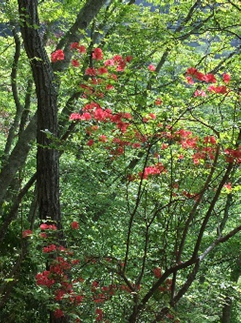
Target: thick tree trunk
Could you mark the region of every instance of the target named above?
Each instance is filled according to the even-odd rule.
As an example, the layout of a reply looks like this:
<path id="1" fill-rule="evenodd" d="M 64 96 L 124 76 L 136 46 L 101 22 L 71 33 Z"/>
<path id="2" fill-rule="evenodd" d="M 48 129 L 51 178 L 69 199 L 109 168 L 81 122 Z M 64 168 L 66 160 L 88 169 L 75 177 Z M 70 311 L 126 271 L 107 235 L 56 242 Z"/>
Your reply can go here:
<path id="1" fill-rule="evenodd" d="M 57 108 L 57 92 L 55 88 L 53 71 L 38 30 L 39 23 L 37 9 L 38 4 L 37 0 L 18 0 L 21 23 L 21 30 L 27 55 L 30 61 L 34 80 L 36 88 L 36 93 L 38 105 L 37 110 L 37 142 L 38 146 L 37 151 L 37 195 L 39 215 L 42 220 L 47 220 L 56 224 L 61 233 L 61 218 L 59 196 L 59 154 L 55 147 L 51 147 L 51 136 L 57 136 L 58 129 Z M 50 317 L 50 323 L 68 323 L 68 317 L 56 318 L 51 312 Z M 64 240 L 60 233 L 58 239 Z M 47 133 L 51 133 L 50 137 Z"/>
<path id="2" fill-rule="evenodd" d="M 54 75 L 46 52 L 38 30 L 39 23 L 37 9 L 38 4 L 36 0 L 31 1 L 25 0 L 19 0 L 19 8 L 20 16 L 22 21 L 21 28 L 25 49 L 31 64 L 34 79 L 36 88 L 36 93 L 38 102 L 37 115 L 37 142 L 38 146 L 37 157 L 37 185 L 39 212 L 40 218 L 55 221 L 59 228 L 61 227 L 61 222 L 59 196 L 59 156 L 58 152 L 55 148 L 51 147 L 51 139 L 46 135 L 46 131 L 51 133 L 53 136 L 57 136 L 58 125 L 57 114 L 57 92 L 54 85 Z"/>

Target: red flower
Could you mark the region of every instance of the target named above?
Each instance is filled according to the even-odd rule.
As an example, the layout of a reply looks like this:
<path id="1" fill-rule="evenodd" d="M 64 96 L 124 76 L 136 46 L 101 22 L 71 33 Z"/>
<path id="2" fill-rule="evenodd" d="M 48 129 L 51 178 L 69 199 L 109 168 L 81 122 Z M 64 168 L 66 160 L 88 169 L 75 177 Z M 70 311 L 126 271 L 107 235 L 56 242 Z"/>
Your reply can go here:
<path id="1" fill-rule="evenodd" d="M 55 300 L 59 301 L 62 300 L 63 296 L 67 293 L 65 291 L 61 290 L 56 290 L 55 293 Z"/>
<path id="2" fill-rule="evenodd" d="M 114 66 L 115 64 L 114 60 L 113 59 L 109 59 L 105 61 L 104 64 L 106 66 Z"/>
<path id="3" fill-rule="evenodd" d="M 216 140 L 214 136 L 208 136 L 204 137 L 204 143 L 209 143 L 213 145 L 216 144 Z"/>
<path id="4" fill-rule="evenodd" d="M 71 228 L 74 229 L 79 229 L 79 225 L 77 221 L 73 221 L 71 224 Z"/>
<path id="5" fill-rule="evenodd" d="M 36 278 L 36 283 L 39 285 L 47 286 L 48 288 L 52 286 L 55 282 L 55 280 L 54 279 L 50 279 L 49 277 L 50 273 L 50 271 L 46 271 L 48 270 L 45 271 L 41 273 L 38 273 L 35 278 Z"/>
<path id="6" fill-rule="evenodd" d="M 72 113 L 69 118 L 69 120 L 81 120 L 81 115 L 78 113 Z"/>
<path id="7" fill-rule="evenodd" d="M 79 49 L 79 43 L 78 42 L 74 42 L 70 44 L 70 49 Z"/>
<path id="8" fill-rule="evenodd" d="M 194 81 L 192 77 L 191 76 L 187 76 L 185 77 L 186 79 L 188 84 L 194 84 Z"/>
<path id="9" fill-rule="evenodd" d="M 195 75 L 197 73 L 197 69 L 193 67 L 191 67 L 187 69 L 186 73 L 189 75 Z"/>
<path id="10" fill-rule="evenodd" d="M 123 60 L 121 60 L 118 64 L 116 70 L 116 71 L 120 72 L 124 71 L 126 64 L 127 63 Z"/>
<path id="11" fill-rule="evenodd" d="M 94 144 L 94 140 L 92 139 L 90 139 L 87 143 L 88 146 L 92 146 Z"/>
<path id="12" fill-rule="evenodd" d="M 91 114 L 87 112 L 85 112 L 81 115 L 80 119 L 83 120 L 91 120 Z"/>
<path id="13" fill-rule="evenodd" d="M 201 96 L 201 97 L 205 97 L 206 96 L 206 92 L 203 90 L 196 90 L 194 94 L 194 97 Z"/>
<path id="14" fill-rule="evenodd" d="M 47 238 L 47 234 L 44 232 L 43 232 L 39 234 L 40 238 L 46 239 Z"/>
<path id="15" fill-rule="evenodd" d="M 30 237 L 32 234 L 33 233 L 32 230 L 26 230 L 22 232 L 22 237 L 25 238 Z"/>
<path id="16" fill-rule="evenodd" d="M 155 101 L 155 105 L 161 105 L 162 104 L 162 100 L 159 98 L 158 97 Z"/>
<path id="17" fill-rule="evenodd" d="M 78 42 L 74 42 L 70 44 L 70 49 L 79 49 L 77 50 L 81 53 L 86 53 L 86 49 L 85 46 L 81 45 L 80 46 Z"/>
<path id="18" fill-rule="evenodd" d="M 134 148 L 141 148 L 141 144 L 139 143 L 133 143 L 132 146 Z"/>
<path id="19" fill-rule="evenodd" d="M 90 67 L 85 70 L 85 75 L 95 76 L 96 74 L 96 70 L 93 68 Z"/>
<path id="20" fill-rule="evenodd" d="M 40 225 L 40 229 L 43 230 L 57 230 L 57 227 L 54 225 L 49 225 L 45 223 L 44 223 Z"/>
<path id="21" fill-rule="evenodd" d="M 103 142 L 107 142 L 107 137 L 104 135 L 100 135 L 99 137 L 99 141 Z"/>
<path id="22" fill-rule="evenodd" d="M 101 49 L 99 48 L 95 48 L 92 53 L 92 58 L 98 60 L 102 60 L 103 58 L 103 53 Z"/>
<path id="23" fill-rule="evenodd" d="M 108 73 L 108 71 L 105 67 L 101 67 L 99 68 L 98 69 L 98 74 L 100 75 Z"/>
<path id="24" fill-rule="evenodd" d="M 72 66 L 76 67 L 80 67 L 78 66 L 80 65 L 78 61 L 74 59 L 74 60 L 71 61 Z"/>
<path id="25" fill-rule="evenodd" d="M 228 183 L 223 186 L 230 192 L 232 190 L 232 186 L 231 182 Z"/>
<path id="26" fill-rule="evenodd" d="M 204 74 L 203 80 L 207 83 L 216 83 L 216 79 L 214 75 L 212 74 L 206 74 L 205 76 Z"/>
<path id="27" fill-rule="evenodd" d="M 149 71 L 154 72 L 156 69 L 154 65 L 150 64 L 148 67 Z"/>
<path id="28" fill-rule="evenodd" d="M 133 58 L 131 55 L 128 55 L 129 56 L 126 56 L 125 60 L 127 60 L 125 61 L 129 63 Z"/>
<path id="29" fill-rule="evenodd" d="M 96 316 L 96 321 L 102 321 L 103 317 L 103 311 L 101 309 L 97 308 L 96 310 L 97 318 Z"/>
<path id="30" fill-rule="evenodd" d="M 63 50 L 59 49 L 60 50 L 57 50 L 51 54 L 51 62 L 54 63 L 61 60 L 64 60 L 64 54 Z"/>
<path id="31" fill-rule="evenodd" d="M 57 248 L 55 244 L 52 244 L 46 247 L 43 247 L 43 252 L 46 253 L 50 253 L 56 250 Z"/>
<path id="32" fill-rule="evenodd" d="M 110 84 L 109 83 L 106 87 L 106 90 L 110 90 L 114 89 L 114 86 Z"/>
<path id="33" fill-rule="evenodd" d="M 197 70 L 197 69 L 193 67 L 189 67 L 191 68 L 188 68 L 186 74 L 189 75 L 190 75 L 195 78 L 201 81 L 205 81 L 204 80 L 205 75 Z M 191 82 L 190 84 L 192 84 Z"/>
<path id="34" fill-rule="evenodd" d="M 223 80 L 227 85 L 229 83 L 231 78 L 229 74 L 224 73 L 223 76 Z"/>
<path id="35" fill-rule="evenodd" d="M 114 56 L 113 57 L 113 61 L 117 63 L 118 63 L 123 60 L 121 55 L 116 55 Z"/>
<path id="36" fill-rule="evenodd" d="M 153 269 L 154 276 L 157 278 L 160 278 L 161 276 L 161 268 L 159 267 L 157 267 Z"/>
<path id="37" fill-rule="evenodd" d="M 56 318 L 60 318 L 64 316 L 64 314 L 62 310 L 58 309 L 56 309 L 54 313 L 54 315 Z"/>
<path id="38" fill-rule="evenodd" d="M 227 93 L 227 87 L 225 86 L 215 86 L 217 87 L 213 86 L 209 86 L 208 89 L 208 91 L 213 92 L 220 94 L 224 94 Z"/>
<path id="39" fill-rule="evenodd" d="M 80 45 L 78 49 L 80 53 L 86 53 L 86 49 L 85 46 L 81 45 Z"/>

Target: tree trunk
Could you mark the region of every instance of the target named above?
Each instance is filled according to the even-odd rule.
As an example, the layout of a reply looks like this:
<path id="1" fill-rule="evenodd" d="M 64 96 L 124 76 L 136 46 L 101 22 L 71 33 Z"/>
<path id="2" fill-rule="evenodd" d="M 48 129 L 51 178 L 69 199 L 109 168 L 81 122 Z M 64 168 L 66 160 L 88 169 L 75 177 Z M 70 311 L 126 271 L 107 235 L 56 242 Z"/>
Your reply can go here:
<path id="1" fill-rule="evenodd" d="M 36 93 L 38 105 L 37 110 L 37 142 L 38 146 L 37 151 L 37 194 L 39 217 L 43 220 L 47 220 L 56 224 L 59 230 L 58 239 L 62 244 L 63 239 L 61 232 L 61 218 L 59 196 L 59 154 L 55 147 L 51 147 L 51 136 L 57 136 L 58 129 L 57 108 L 57 92 L 55 88 L 53 71 L 38 30 L 39 23 L 37 9 L 38 4 L 37 0 L 18 0 L 21 23 L 21 30 L 27 55 L 30 61 L 34 80 L 36 88 Z M 68 322 L 68 317 L 56 318 L 51 312 L 50 317 L 50 323 L 64 323 Z M 47 133 L 51 133 L 50 137 Z"/>
<path id="2" fill-rule="evenodd" d="M 51 147 L 51 139 L 47 136 L 46 132 L 50 132 L 53 136 L 57 136 L 58 125 L 57 114 L 57 92 L 54 85 L 54 76 L 51 65 L 38 30 L 39 22 L 37 10 L 37 0 L 30 1 L 26 0 L 19 0 L 19 7 L 20 17 L 22 21 L 21 28 L 25 49 L 30 61 L 36 88 L 36 92 L 38 104 L 37 113 L 37 142 L 38 146 L 37 155 L 37 190 L 39 210 L 39 215 L 41 219 L 55 221 L 59 229 L 61 229 L 61 221 L 59 197 L 59 156 L 58 152 L 55 148 Z"/>
<path id="3" fill-rule="evenodd" d="M 227 297 L 226 297 L 225 301 L 226 303 L 223 307 L 222 312 L 221 323 L 231 323 L 231 316 L 232 302 L 231 298 Z"/>

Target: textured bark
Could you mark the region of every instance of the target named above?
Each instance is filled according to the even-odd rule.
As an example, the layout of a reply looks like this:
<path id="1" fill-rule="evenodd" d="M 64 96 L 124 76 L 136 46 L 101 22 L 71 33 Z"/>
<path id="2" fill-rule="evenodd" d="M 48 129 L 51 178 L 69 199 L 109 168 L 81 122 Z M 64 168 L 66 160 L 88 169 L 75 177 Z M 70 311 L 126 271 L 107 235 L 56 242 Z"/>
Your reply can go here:
<path id="1" fill-rule="evenodd" d="M 231 316 L 232 300 L 228 297 L 227 296 L 225 300 L 226 304 L 223 307 L 222 312 L 221 323 L 231 323 Z"/>
<path id="2" fill-rule="evenodd" d="M 50 219 L 57 222 L 59 226 L 61 221 L 60 214 L 59 191 L 59 155 L 57 150 L 50 147 L 51 141 L 46 134 L 46 130 L 57 136 L 58 123 L 57 118 L 57 92 L 54 85 L 54 75 L 46 52 L 38 30 L 39 23 L 37 9 L 38 4 L 37 1 L 19 0 L 19 11 L 22 22 L 21 26 L 21 30 L 27 55 L 30 61 L 34 80 L 36 88 L 36 93 L 38 105 L 37 112 L 37 141 L 38 145 L 37 158 L 37 188 L 38 194 L 39 214 L 41 219 Z"/>

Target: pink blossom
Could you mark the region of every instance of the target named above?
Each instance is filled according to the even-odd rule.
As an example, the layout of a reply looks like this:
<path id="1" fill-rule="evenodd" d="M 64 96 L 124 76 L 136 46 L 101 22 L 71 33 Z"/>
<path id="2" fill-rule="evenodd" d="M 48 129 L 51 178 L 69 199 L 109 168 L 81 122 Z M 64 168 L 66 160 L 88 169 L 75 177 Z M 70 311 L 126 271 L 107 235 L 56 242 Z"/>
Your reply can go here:
<path id="1" fill-rule="evenodd" d="M 194 84 L 194 81 L 192 77 L 191 76 L 187 76 L 185 77 L 186 79 L 188 84 Z"/>
<path id="2" fill-rule="evenodd" d="M 196 90 L 194 94 L 194 97 L 201 96 L 201 97 L 205 97 L 206 96 L 206 92 L 203 90 Z"/>
<path id="3" fill-rule="evenodd" d="M 78 113 L 72 113 L 69 118 L 69 120 L 81 120 L 81 115 Z"/>
<path id="4" fill-rule="evenodd" d="M 224 73 L 223 76 L 223 80 L 227 85 L 229 83 L 231 78 L 229 74 Z"/>
<path id="5" fill-rule="evenodd" d="M 150 64 L 148 67 L 149 71 L 154 72 L 156 69 L 154 65 Z"/>

